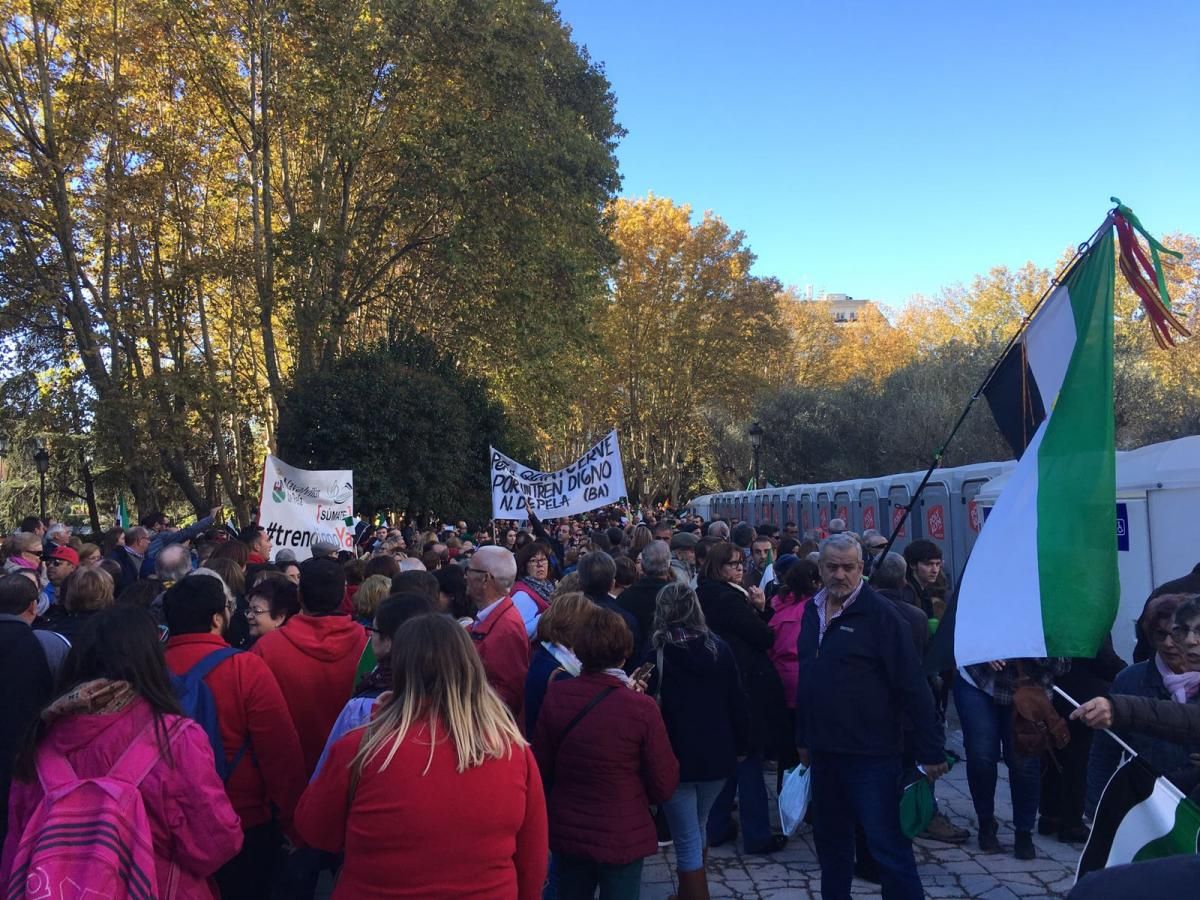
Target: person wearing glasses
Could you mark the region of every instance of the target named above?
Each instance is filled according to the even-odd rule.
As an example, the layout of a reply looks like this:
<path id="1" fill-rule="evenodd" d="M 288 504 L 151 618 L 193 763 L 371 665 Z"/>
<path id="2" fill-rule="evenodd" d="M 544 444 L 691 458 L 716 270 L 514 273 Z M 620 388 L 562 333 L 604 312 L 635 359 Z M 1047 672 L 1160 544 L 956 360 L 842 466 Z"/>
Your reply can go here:
<path id="1" fill-rule="evenodd" d="M 163 613 L 171 636 L 165 647 L 166 666 L 174 676 L 184 676 L 196 666 L 216 662 L 202 679 L 212 694 L 226 765 L 231 766 L 224 782 L 226 796 L 240 819 L 244 835 L 243 849 L 215 874 L 223 898 L 269 897 L 283 841 L 283 832 L 289 830 L 294 809 L 306 783 L 299 737 L 279 684 L 265 662 L 253 653 L 232 652 L 224 637 L 236 608 L 232 594 L 215 572 L 201 569 L 180 579 L 163 595 Z M 251 598 L 251 608 L 263 603 L 256 596 Z"/>
<path id="2" fill-rule="evenodd" d="M 289 578 L 279 573 L 271 573 L 255 584 L 249 596 L 244 614 L 247 620 L 249 636 L 252 642 L 281 627 L 293 616 L 301 612 L 297 585 Z"/>
<path id="3" fill-rule="evenodd" d="M 41 573 L 43 550 L 42 539 L 33 532 L 20 531 L 11 535 L 5 543 L 4 551 L 6 558 L 3 570 L 7 573 L 34 573 L 40 589 L 42 585 Z M 48 602 L 44 596 L 39 601 L 38 612 L 40 616 L 45 613 Z"/>
<path id="4" fill-rule="evenodd" d="M 777 755 L 789 738 L 784 689 L 769 655 L 775 640 L 764 593 L 758 586 L 742 587 L 745 564 L 742 548 L 724 540 L 709 548 L 696 591 L 709 629 L 729 645 L 736 659 L 749 705 L 750 731 L 749 751 L 738 764 L 736 776 L 729 778 L 709 813 L 707 832 L 710 844 L 717 845 L 731 841 L 739 831 L 731 816 L 734 794 L 738 796 L 743 850 L 749 854 L 767 854 L 783 849 L 788 839 L 772 831 L 762 765 L 766 755 Z"/>
<path id="5" fill-rule="evenodd" d="M 1112 727 L 1153 769 L 1168 776 L 1190 768 L 1189 748 L 1200 735 L 1200 715 L 1187 742 L 1180 736 L 1188 732 L 1186 706 L 1197 708 L 1196 700 L 1200 695 L 1200 599 L 1194 595 L 1168 594 L 1151 599 L 1137 625 L 1154 648 L 1154 657 L 1124 669 L 1114 679 L 1110 693 L 1111 701 L 1098 698 L 1082 705 L 1087 712 L 1073 717 L 1092 727 Z M 1086 809 L 1092 813 L 1108 780 L 1121 762 L 1122 750 L 1114 741 L 1102 736 L 1092 743 L 1088 765 Z M 1156 723 L 1170 726 L 1170 735 L 1157 732 Z"/>
<path id="6" fill-rule="evenodd" d="M 482 661 L 488 680 L 520 724 L 525 684 L 530 660 L 530 641 L 522 615 L 513 603 L 511 591 L 517 576 L 517 564 L 514 555 L 504 547 L 486 546 L 480 548 L 469 562 L 465 571 L 468 597 L 474 604 L 477 611 L 474 622 L 467 628 Z"/>

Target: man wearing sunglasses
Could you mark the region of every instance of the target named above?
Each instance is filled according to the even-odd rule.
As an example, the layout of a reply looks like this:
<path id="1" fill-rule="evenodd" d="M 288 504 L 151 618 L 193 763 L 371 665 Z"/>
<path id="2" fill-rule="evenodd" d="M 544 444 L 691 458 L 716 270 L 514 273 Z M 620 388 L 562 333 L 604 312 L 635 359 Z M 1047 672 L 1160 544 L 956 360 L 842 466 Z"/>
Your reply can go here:
<path id="1" fill-rule="evenodd" d="M 77 552 L 69 546 L 57 546 L 47 554 L 45 560 L 48 583 L 42 592 L 48 602 L 47 606 L 54 606 L 61 594 L 61 587 L 68 576 L 75 572 L 79 565 L 79 557 Z"/>

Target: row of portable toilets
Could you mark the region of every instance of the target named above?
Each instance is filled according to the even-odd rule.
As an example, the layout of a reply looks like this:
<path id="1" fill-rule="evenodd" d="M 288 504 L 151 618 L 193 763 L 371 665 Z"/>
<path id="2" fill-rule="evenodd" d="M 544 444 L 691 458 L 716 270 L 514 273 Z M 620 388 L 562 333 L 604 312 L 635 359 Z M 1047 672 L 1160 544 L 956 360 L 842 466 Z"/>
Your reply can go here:
<path id="1" fill-rule="evenodd" d="M 761 490 L 707 495 L 692 501 L 692 508 L 702 516 L 784 527 L 789 521 L 797 524 L 802 534 L 813 532 L 824 537 L 833 518 L 843 519 L 849 529 L 858 532 L 873 528 L 888 536 L 919 487 L 924 471 L 872 478 L 858 479 L 824 484 L 766 488 Z M 947 572 L 956 584 L 985 517 L 976 497 L 988 481 L 1016 465 L 1012 461 L 936 469 L 893 545 L 900 553 L 910 541 L 925 537 L 941 547 Z"/>
<path id="2" fill-rule="evenodd" d="M 1133 643 L 1131 623 L 1138 617 L 1152 588 L 1187 573 L 1200 561 L 1200 436 L 1192 436 L 1117 453 L 1117 530 L 1118 564 L 1121 581 L 1121 607 L 1113 632 L 1115 647 L 1128 659 Z M 688 507 L 708 520 L 716 518 L 782 527 L 794 521 L 803 533 L 827 534 L 831 518 L 843 518 L 849 529 L 860 533 L 871 527 L 888 536 L 916 491 L 925 472 L 918 472 L 813 485 L 772 486 L 758 491 L 718 493 L 695 498 Z M 1011 460 L 935 470 L 893 547 L 900 552 L 910 541 L 924 537 L 940 546 L 953 585 L 960 583 L 969 554 L 1015 463 Z"/>

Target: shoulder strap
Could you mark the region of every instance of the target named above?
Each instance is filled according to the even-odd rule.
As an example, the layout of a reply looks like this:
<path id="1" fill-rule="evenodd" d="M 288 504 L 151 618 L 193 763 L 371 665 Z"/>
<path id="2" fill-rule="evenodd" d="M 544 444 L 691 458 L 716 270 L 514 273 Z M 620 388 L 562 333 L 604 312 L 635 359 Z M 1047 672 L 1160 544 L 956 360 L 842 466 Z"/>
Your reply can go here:
<path id="1" fill-rule="evenodd" d="M 225 647 L 213 651 L 206 655 L 184 673 L 182 677 L 189 680 L 200 679 L 205 677 L 218 665 L 226 659 L 241 652 L 237 648 Z"/>
<path id="2" fill-rule="evenodd" d="M 572 719 L 564 729 L 559 738 L 559 746 L 560 748 L 569 734 L 582 719 L 596 706 L 604 699 L 618 688 L 611 685 L 604 688 L 595 695 Z"/>
<path id="3" fill-rule="evenodd" d="M 79 779 L 66 757 L 44 741 L 37 753 L 35 768 L 44 793 L 48 794 L 54 790 Z"/>
<path id="4" fill-rule="evenodd" d="M 161 759 L 162 755 L 155 732 L 155 719 L 152 718 L 121 755 L 111 769 L 110 776 L 115 779 L 128 782 L 136 786 L 140 784 Z M 186 720 L 179 720 L 168 729 L 167 740 L 168 747 L 174 742 L 184 726 Z"/>

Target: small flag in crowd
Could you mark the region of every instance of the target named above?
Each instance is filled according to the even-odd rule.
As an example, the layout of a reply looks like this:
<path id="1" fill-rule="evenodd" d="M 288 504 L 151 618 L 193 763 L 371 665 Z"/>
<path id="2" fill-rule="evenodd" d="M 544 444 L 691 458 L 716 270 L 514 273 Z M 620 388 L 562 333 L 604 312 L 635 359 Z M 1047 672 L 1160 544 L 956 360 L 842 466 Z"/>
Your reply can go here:
<path id="1" fill-rule="evenodd" d="M 1047 416 L 1036 428 L 978 539 L 963 577 L 956 615 L 955 656 L 959 665 L 1009 658 L 1094 655 L 1114 621 L 1118 603 L 1115 504 L 1115 455 L 1113 405 L 1113 305 L 1115 273 L 1113 232 L 1109 226 L 1100 235 L 1047 298 L 1022 336 L 1017 378 L 1031 380 Z M 1017 405 L 1016 424 L 1002 430 L 1011 435 L 1029 427 L 1033 420 Z"/>
<path id="2" fill-rule="evenodd" d="M 1165 778 L 1160 776 L 1140 758 L 1135 757 L 1119 767 L 1109 781 L 1097 806 L 1091 834 L 1080 860 L 1078 878 L 1098 869 L 1175 855 L 1196 853 L 1200 827 L 1200 808 Z"/>
<path id="3" fill-rule="evenodd" d="M 123 529 L 129 528 L 129 513 L 123 493 L 118 494 L 117 516 L 117 524 Z"/>

